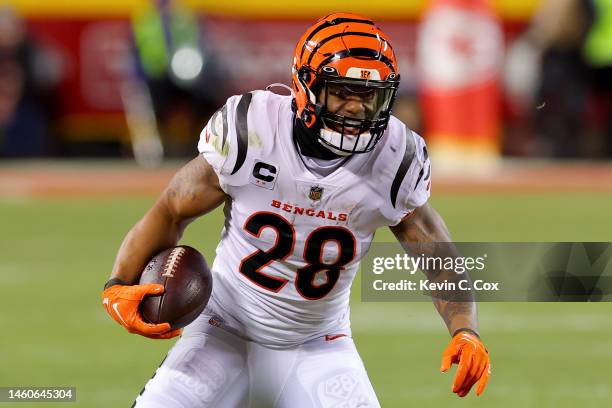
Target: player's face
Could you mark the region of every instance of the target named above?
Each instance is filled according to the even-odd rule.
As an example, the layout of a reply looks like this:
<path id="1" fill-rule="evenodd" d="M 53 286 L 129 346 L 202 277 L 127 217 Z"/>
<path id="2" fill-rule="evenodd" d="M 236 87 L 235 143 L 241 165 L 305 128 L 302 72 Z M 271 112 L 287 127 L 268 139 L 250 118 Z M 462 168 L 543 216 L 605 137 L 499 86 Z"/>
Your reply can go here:
<path id="1" fill-rule="evenodd" d="M 357 119 L 370 119 L 376 113 L 377 97 L 377 93 L 375 89 L 357 86 L 350 86 L 338 84 L 329 84 L 322 89 L 319 98 L 324 104 L 329 112 L 345 117 Z M 345 128 L 345 133 L 351 134 L 359 131 L 355 128 Z M 339 132 L 340 129 L 333 129 Z"/>

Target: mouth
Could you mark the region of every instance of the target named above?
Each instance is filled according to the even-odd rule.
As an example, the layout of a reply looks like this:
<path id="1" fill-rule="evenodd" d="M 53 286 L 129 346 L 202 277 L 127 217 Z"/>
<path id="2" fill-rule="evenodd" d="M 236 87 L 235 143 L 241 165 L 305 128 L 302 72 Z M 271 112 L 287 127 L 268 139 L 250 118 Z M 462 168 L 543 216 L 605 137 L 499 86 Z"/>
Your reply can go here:
<path id="1" fill-rule="evenodd" d="M 332 122 L 325 125 L 331 130 L 345 135 L 356 136 L 362 133 L 362 125 L 361 120 L 366 118 L 351 118 L 344 115 L 344 121 L 329 121 Z"/>
<path id="2" fill-rule="evenodd" d="M 335 132 L 350 136 L 356 136 L 360 134 L 360 129 L 356 127 L 346 126 L 344 128 L 340 125 L 339 125 L 333 124 L 335 125 L 327 126 L 327 128 Z"/>

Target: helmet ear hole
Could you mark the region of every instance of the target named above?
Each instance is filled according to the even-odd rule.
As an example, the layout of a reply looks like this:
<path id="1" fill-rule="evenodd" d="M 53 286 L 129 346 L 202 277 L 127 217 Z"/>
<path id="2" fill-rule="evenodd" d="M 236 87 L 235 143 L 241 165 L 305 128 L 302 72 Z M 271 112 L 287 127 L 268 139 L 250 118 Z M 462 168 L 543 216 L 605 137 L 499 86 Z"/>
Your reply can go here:
<path id="1" fill-rule="evenodd" d="M 326 66 L 322 68 L 322 71 L 326 73 L 327 74 L 334 75 L 338 76 L 339 75 L 337 70 L 334 67 Z"/>

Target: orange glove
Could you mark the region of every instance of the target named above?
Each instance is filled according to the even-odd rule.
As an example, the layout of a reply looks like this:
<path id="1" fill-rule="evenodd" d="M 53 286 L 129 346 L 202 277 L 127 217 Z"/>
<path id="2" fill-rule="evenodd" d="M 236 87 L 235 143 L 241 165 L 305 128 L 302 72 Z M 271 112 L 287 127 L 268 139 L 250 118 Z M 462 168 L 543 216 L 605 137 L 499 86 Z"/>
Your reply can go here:
<path id="1" fill-rule="evenodd" d="M 157 284 L 135 285 L 130 285 L 114 284 L 103 291 L 102 298 L 102 302 L 107 311 L 114 320 L 123 326 L 131 333 L 139 334 L 146 337 L 154 339 L 169 339 L 180 335 L 181 329 L 171 330 L 170 323 L 152 324 L 144 322 L 139 310 L 139 304 L 146 295 L 161 295 L 164 291 L 164 286 Z"/>
<path id="2" fill-rule="evenodd" d="M 450 368 L 452 364 L 457 363 L 458 367 L 451 391 L 457 394 L 460 398 L 467 395 L 475 383 L 479 382 L 476 393 L 479 397 L 484 390 L 488 381 L 491 372 L 489 355 L 487 350 L 477 335 L 470 332 L 462 330 L 455 334 L 443 354 L 442 359 L 441 372 L 445 372 Z"/>

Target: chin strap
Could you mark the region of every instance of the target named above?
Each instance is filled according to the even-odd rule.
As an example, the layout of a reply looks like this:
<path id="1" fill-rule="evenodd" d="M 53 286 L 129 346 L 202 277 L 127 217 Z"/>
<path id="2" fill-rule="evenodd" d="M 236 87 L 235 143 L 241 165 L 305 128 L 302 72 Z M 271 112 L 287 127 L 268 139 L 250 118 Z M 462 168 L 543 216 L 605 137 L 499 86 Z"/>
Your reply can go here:
<path id="1" fill-rule="evenodd" d="M 344 157 L 334 153 L 318 142 L 318 135 L 315 133 L 321 131 L 307 128 L 302 121 L 294 116 L 293 125 L 293 139 L 298 146 L 299 150 L 302 155 L 320 159 L 329 160 Z"/>

